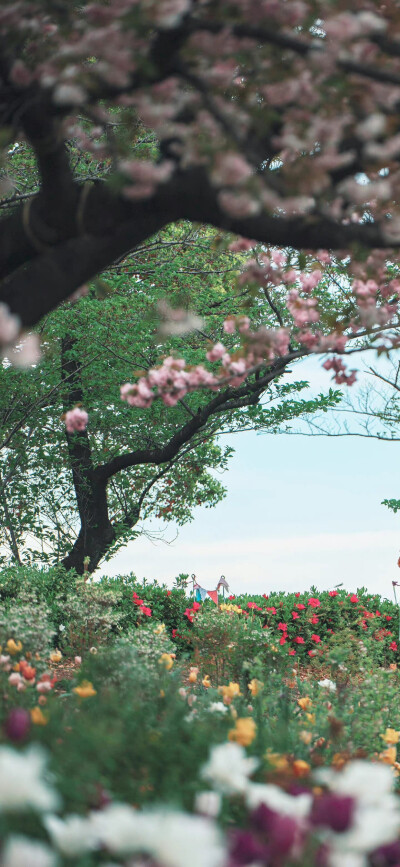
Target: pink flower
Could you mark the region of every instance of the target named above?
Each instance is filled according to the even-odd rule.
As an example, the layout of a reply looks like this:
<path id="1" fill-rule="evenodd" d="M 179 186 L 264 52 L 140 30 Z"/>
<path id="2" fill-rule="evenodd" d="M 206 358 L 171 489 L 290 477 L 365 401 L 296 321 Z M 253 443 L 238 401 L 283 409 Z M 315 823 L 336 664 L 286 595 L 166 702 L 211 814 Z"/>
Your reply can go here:
<path id="1" fill-rule="evenodd" d="M 287 632 L 287 628 L 288 628 L 286 623 L 282 622 L 278 624 L 278 629 L 284 632 Z"/>
<path id="2" fill-rule="evenodd" d="M 71 434 L 75 432 L 81 432 L 85 430 L 87 426 L 89 417 L 87 412 L 79 407 L 77 406 L 71 410 L 67 411 L 65 415 L 65 426 L 68 433 Z"/>
<path id="3" fill-rule="evenodd" d="M 318 607 L 320 607 L 321 603 L 320 602 L 317 598 L 313 597 L 310 597 L 308 601 L 308 605 L 315 608 Z"/>
<path id="4" fill-rule="evenodd" d="M 222 358 L 226 351 L 225 348 L 221 342 L 217 342 L 206 354 L 206 358 L 211 362 L 219 360 Z"/>
<path id="5" fill-rule="evenodd" d="M 275 607 L 271 606 L 273 607 L 266 607 L 266 610 L 272 614 L 272 615 L 276 615 L 277 612 Z"/>
<path id="6" fill-rule="evenodd" d="M 317 615 L 313 615 L 310 619 L 310 623 L 314 625 L 316 625 L 319 621 L 319 617 Z"/>
<path id="7" fill-rule="evenodd" d="M 397 651 L 398 647 L 396 642 L 394 641 L 392 641 L 389 646 L 389 649 L 393 651 Z"/>
<path id="8" fill-rule="evenodd" d="M 288 652 L 288 654 L 294 656 L 292 655 L 296 655 L 296 651 L 294 649 L 290 649 Z"/>
<path id="9" fill-rule="evenodd" d="M 303 644 L 305 643 L 304 638 L 300 636 L 296 636 L 294 639 L 294 642 L 298 644 Z"/>
<path id="10" fill-rule="evenodd" d="M 297 612 L 293 611 L 292 614 L 292 618 L 294 619 L 298 619 L 300 616 Z"/>
<path id="11" fill-rule="evenodd" d="M 307 607 L 304 604 L 300 603 L 296 603 L 295 606 L 298 610 L 303 610 Z"/>
<path id="12" fill-rule="evenodd" d="M 280 645 L 284 645 L 286 643 L 287 637 L 286 633 L 280 638 L 279 643 Z"/>
<path id="13" fill-rule="evenodd" d="M 320 643 L 321 641 L 321 639 L 319 635 L 313 634 L 310 639 L 316 643 Z"/>
<path id="14" fill-rule="evenodd" d="M 253 602 L 249 602 L 247 605 L 248 608 L 256 610 L 262 611 L 262 608 L 255 603 Z"/>
<path id="15" fill-rule="evenodd" d="M 359 602 L 358 597 L 354 594 L 352 594 L 349 598 L 351 603 L 355 604 Z"/>
<path id="16" fill-rule="evenodd" d="M 334 597 L 338 595 L 338 592 L 335 590 L 331 591 L 329 591 L 329 595 L 330 597 Z"/>

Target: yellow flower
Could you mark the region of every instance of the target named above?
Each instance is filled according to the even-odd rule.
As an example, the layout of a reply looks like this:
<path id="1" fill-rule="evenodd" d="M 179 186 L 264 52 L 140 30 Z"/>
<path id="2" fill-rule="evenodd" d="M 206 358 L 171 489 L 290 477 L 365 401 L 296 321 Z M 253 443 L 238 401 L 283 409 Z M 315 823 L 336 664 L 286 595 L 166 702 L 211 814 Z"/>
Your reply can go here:
<path id="1" fill-rule="evenodd" d="M 250 716 L 246 718 L 238 718 L 235 724 L 235 728 L 230 730 L 228 736 L 230 741 L 233 741 L 243 746 L 247 746 L 251 744 L 256 735 L 256 724 Z"/>
<path id="2" fill-rule="evenodd" d="M 229 685 L 223 685 L 218 688 L 218 691 L 222 694 L 224 703 L 229 704 L 235 696 L 241 696 L 239 684 L 235 682 L 230 682 Z"/>
<path id="3" fill-rule="evenodd" d="M 162 653 L 160 658 L 158 659 L 159 664 L 163 664 L 166 670 L 168 671 L 172 669 L 174 662 L 174 661 L 171 654 L 166 653 Z"/>
<path id="4" fill-rule="evenodd" d="M 292 767 L 293 772 L 296 777 L 300 777 L 307 776 L 310 772 L 311 769 L 309 764 L 306 761 L 299 759 L 294 760 Z"/>
<path id="5" fill-rule="evenodd" d="M 262 688 L 264 684 L 260 681 L 254 678 L 249 682 L 248 689 L 250 690 L 251 694 L 253 697 L 257 696 L 259 692 Z"/>
<path id="6" fill-rule="evenodd" d="M 276 646 L 272 645 L 271 646 L 271 650 L 276 653 L 278 650 L 278 648 Z"/>
<path id="7" fill-rule="evenodd" d="M 302 730 L 299 734 L 300 739 L 304 744 L 309 745 L 311 742 L 313 736 L 311 732 L 304 730 Z"/>
<path id="8" fill-rule="evenodd" d="M 211 686 L 211 683 L 209 675 L 205 675 L 205 676 L 202 681 L 202 685 L 207 689 Z"/>
<path id="9" fill-rule="evenodd" d="M 16 641 L 13 639 L 9 639 L 6 644 L 6 648 L 8 653 L 12 656 L 22 651 L 23 646 L 21 641 Z"/>
<path id="10" fill-rule="evenodd" d="M 73 692 L 77 694 L 80 698 L 84 698 L 91 697 L 97 694 L 97 692 L 94 688 L 92 683 L 90 681 L 84 680 L 81 684 L 73 689 Z"/>
<path id="11" fill-rule="evenodd" d="M 308 697 L 303 697 L 299 699 L 296 701 L 302 710 L 307 710 L 312 706 L 312 702 L 310 698 Z"/>
<path id="12" fill-rule="evenodd" d="M 383 763 L 391 765 L 395 764 L 396 760 L 396 746 L 389 746 L 386 750 L 379 754 L 379 758 Z"/>
<path id="13" fill-rule="evenodd" d="M 161 698 L 165 698 L 165 691 L 162 689 L 161 689 L 159 694 Z"/>
<path id="14" fill-rule="evenodd" d="M 166 628 L 164 623 L 161 623 L 155 628 L 154 633 L 157 635 L 164 633 Z"/>
<path id="15" fill-rule="evenodd" d="M 315 714 L 311 713 L 306 713 L 306 717 L 310 724 L 314 725 L 315 723 Z"/>
<path id="16" fill-rule="evenodd" d="M 58 663 L 62 659 L 62 655 L 61 650 L 57 649 L 51 653 L 50 656 L 50 661 L 54 663 Z"/>
<path id="17" fill-rule="evenodd" d="M 219 606 L 219 610 L 225 612 L 234 612 L 239 614 L 243 613 L 243 610 L 238 606 L 233 604 L 229 604 L 223 603 Z"/>
<path id="18" fill-rule="evenodd" d="M 188 681 L 189 679 L 189 683 L 194 683 L 197 681 L 198 667 L 192 667 L 191 666 Z"/>
<path id="19" fill-rule="evenodd" d="M 266 759 L 273 769 L 279 772 L 286 772 L 289 768 L 289 763 L 287 758 L 283 755 L 268 750 L 265 755 Z"/>
<path id="20" fill-rule="evenodd" d="M 40 725 L 45 726 L 48 722 L 48 718 L 42 711 L 40 707 L 34 707 L 30 712 L 32 723 L 36 725 Z"/>
<path id="21" fill-rule="evenodd" d="M 385 734 L 380 736 L 386 745 L 394 745 L 398 743 L 400 736 L 400 732 L 399 732 L 392 728 L 387 728 Z"/>

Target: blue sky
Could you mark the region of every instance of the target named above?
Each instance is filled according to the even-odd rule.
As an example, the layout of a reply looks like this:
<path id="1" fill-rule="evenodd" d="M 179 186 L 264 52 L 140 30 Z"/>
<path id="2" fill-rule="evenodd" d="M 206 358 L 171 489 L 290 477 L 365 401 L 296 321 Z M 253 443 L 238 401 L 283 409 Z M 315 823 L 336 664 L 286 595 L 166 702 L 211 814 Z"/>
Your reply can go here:
<path id="1" fill-rule="evenodd" d="M 320 591 L 341 583 L 350 591 L 362 586 L 392 598 L 392 579 L 400 580 L 400 571 L 396 563 L 400 552 L 400 513 L 396 516 L 380 503 L 385 498 L 400 498 L 400 443 L 388 443 L 356 437 L 310 437 L 245 433 L 228 438 L 236 450 L 228 472 L 222 477 L 228 491 L 225 500 L 213 509 L 196 508 L 193 522 L 183 528 L 167 527 L 164 541 L 152 541 L 144 536 L 130 544 L 99 570 L 99 574 L 125 574 L 133 571 L 139 579 L 157 580 L 172 586 L 174 576 L 180 573 L 195 573 L 200 584 L 213 590 L 220 575 L 225 574 L 233 593 L 307 589 L 314 584 Z M 330 376 L 320 369 L 321 359 L 314 359 L 296 367 L 294 378 L 309 378 L 311 394 L 330 387 Z M 146 522 L 145 529 L 152 532 L 161 528 L 159 522 Z"/>

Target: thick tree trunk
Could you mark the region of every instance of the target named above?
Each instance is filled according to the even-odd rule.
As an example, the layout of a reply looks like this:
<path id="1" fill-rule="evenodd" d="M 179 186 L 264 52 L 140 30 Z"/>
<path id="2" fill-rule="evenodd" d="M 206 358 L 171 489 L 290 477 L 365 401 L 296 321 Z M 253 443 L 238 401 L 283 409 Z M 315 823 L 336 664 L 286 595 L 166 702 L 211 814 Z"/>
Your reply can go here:
<path id="1" fill-rule="evenodd" d="M 107 493 L 107 483 L 96 478 L 96 473 L 93 464 L 89 437 L 86 431 L 80 433 L 66 434 L 70 461 L 77 504 L 81 525 L 79 533 L 71 550 L 61 563 L 67 568 L 75 568 L 78 574 L 94 570 L 114 540 L 115 532 L 108 514 Z M 64 409 L 68 410 L 75 404 L 83 402 L 83 396 L 79 364 L 74 351 L 75 342 L 71 334 L 63 338 L 61 362 L 62 368 L 62 377 L 65 383 L 64 400 Z"/>

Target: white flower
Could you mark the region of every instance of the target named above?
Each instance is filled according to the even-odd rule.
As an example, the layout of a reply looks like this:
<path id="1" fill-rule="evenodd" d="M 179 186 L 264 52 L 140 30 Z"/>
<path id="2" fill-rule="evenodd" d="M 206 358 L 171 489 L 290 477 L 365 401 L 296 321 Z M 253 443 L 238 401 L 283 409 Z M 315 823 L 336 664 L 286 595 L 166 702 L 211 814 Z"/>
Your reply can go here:
<path id="1" fill-rule="evenodd" d="M 208 710 L 212 713 L 224 713 L 224 714 L 228 712 L 228 707 L 221 702 L 213 702 L 209 705 Z"/>
<path id="2" fill-rule="evenodd" d="M 360 760 L 351 762 L 341 772 L 335 772 L 329 769 L 322 769 L 314 775 L 321 781 L 328 784 L 331 790 L 340 795 L 353 797 L 356 801 L 352 825 L 348 831 L 338 834 L 326 831 L 325 838 L 331 848 L 330 865 L 336 867 L 344 863 L 352 867 L 362 867 L 368 863 L 365 854 L 397 839 L 400 829 L 400 803 L 393 793 L 394 776 L 391 767 Z"/>
<path id="3" fill-rule="evenodd" d="M 257 759 L 247 757 L 243 747 L 235 743 L 227 743 L 214 747 L 211 751 L 208 763 L 202 768 L 201 773 L 202 778 L 212 783 L 216 789 L 223 793 L 230 794 L 239 793 L 244 792 L 248 784 L 248 779 L 259 764 Z"/>
<path id="4" fill-rule="evenodd" d="M 214 818 L 219 814 L 221 807 L 221 796 L 219 793 L 212 791 L 204 791 L 196 794 L 195 801 L 195 810 L 199 813 Z"/>
<path id="5" fill-rule="evenodd" d="M 120 804 L 108 807 L 91 815 L 92 828 L 99 841 L 113 854 L 124 856 L 136 852 L 146 853 L 164 867 L 185 867 L 189 864 L 193 867 L 221 867 L 225 863 L 226 853 L 221 841 L 219 832 L 215 824 L 203 817 L 189 815 L 179 812 L 156 811 L 139 812 L 128 806 Z"/>
<path id="6" fill-rule="evenodd" d="M 9 838 L 2 852 L 1 859 L 1 867 L 56 867 L 58 861 L 54 852 L 47 846 L 41 843 L 22 836 L 14 836 Z"/>
<path id="7" fill-rule="evenodd" d="M 325 679 L 318 682 L 318 685 L 331 691 L 336 691 L 336 684 L 332 681 L 329 679 Z"/>
<path id="8" fill-rule="evenodd" d="M 355 760 L 347 764 L 344 769 L 339 772 L 327 768 L 317 771 L 314 776 L 317 780 L 329 786 L 330 790 L 340 795 L 354 797 L 367 806 L 381 805 L 383 797 L 388 804 L 388 796 L 391 804 L 396 804 L 397 800 L 390 794 L 393 789 L 394 779 L 393 770 L 387 765 L 369 762 L 361 760 Z"/>
<path id="9" fill-rule="evenodd" d="M 262 803 L 272 810 L 284 815 L 288 815 L 300 820 L 306 817 L 309 813 L 312 801 L 312 795 L 307 793 L 302 794 L 298 796 L 291 796 L 278 787 L 272 784 L 266 784 L 250 783 L 246 791 L 246 798 L 247 806 L 251 809 L 255 809 Z"/>
<path id="10" fill-rule="evenodd" d="M 41 811 L 47 811 L 57 809 L 59 802 L 59 796 L 42 778 L 46 763 L 46 755 L 38 745 L 32 745 L 23 752 L 17 752 L 12 748 L 5 746 L 0 747 L 0 811 L 20 811 L 32 808 Z"/>
<path id="11" fill-rule="evenodd" d="M 65 631 L 66 628 L 65 625 L 61 624 L 59 626 L 59 631 L 61 632 Z"/>
<path id="12" fill-rule="evenodd" d="M 356 853 L 330 852 L 328 858 L 329 867 L 367 867 L 368 862 L 364 855 Z"/>
<path id="13" fill-rule="evenodd" d="M 97 844 L 97 838 L 90 819 L 76 815 L 71 815 L 62 819 L 54 815 L 48 815 L 44 817 L 43 822 L 52 840 L 53 844 L 61 853 L 67 857 L 73 857 L 94 849 Z"/>

